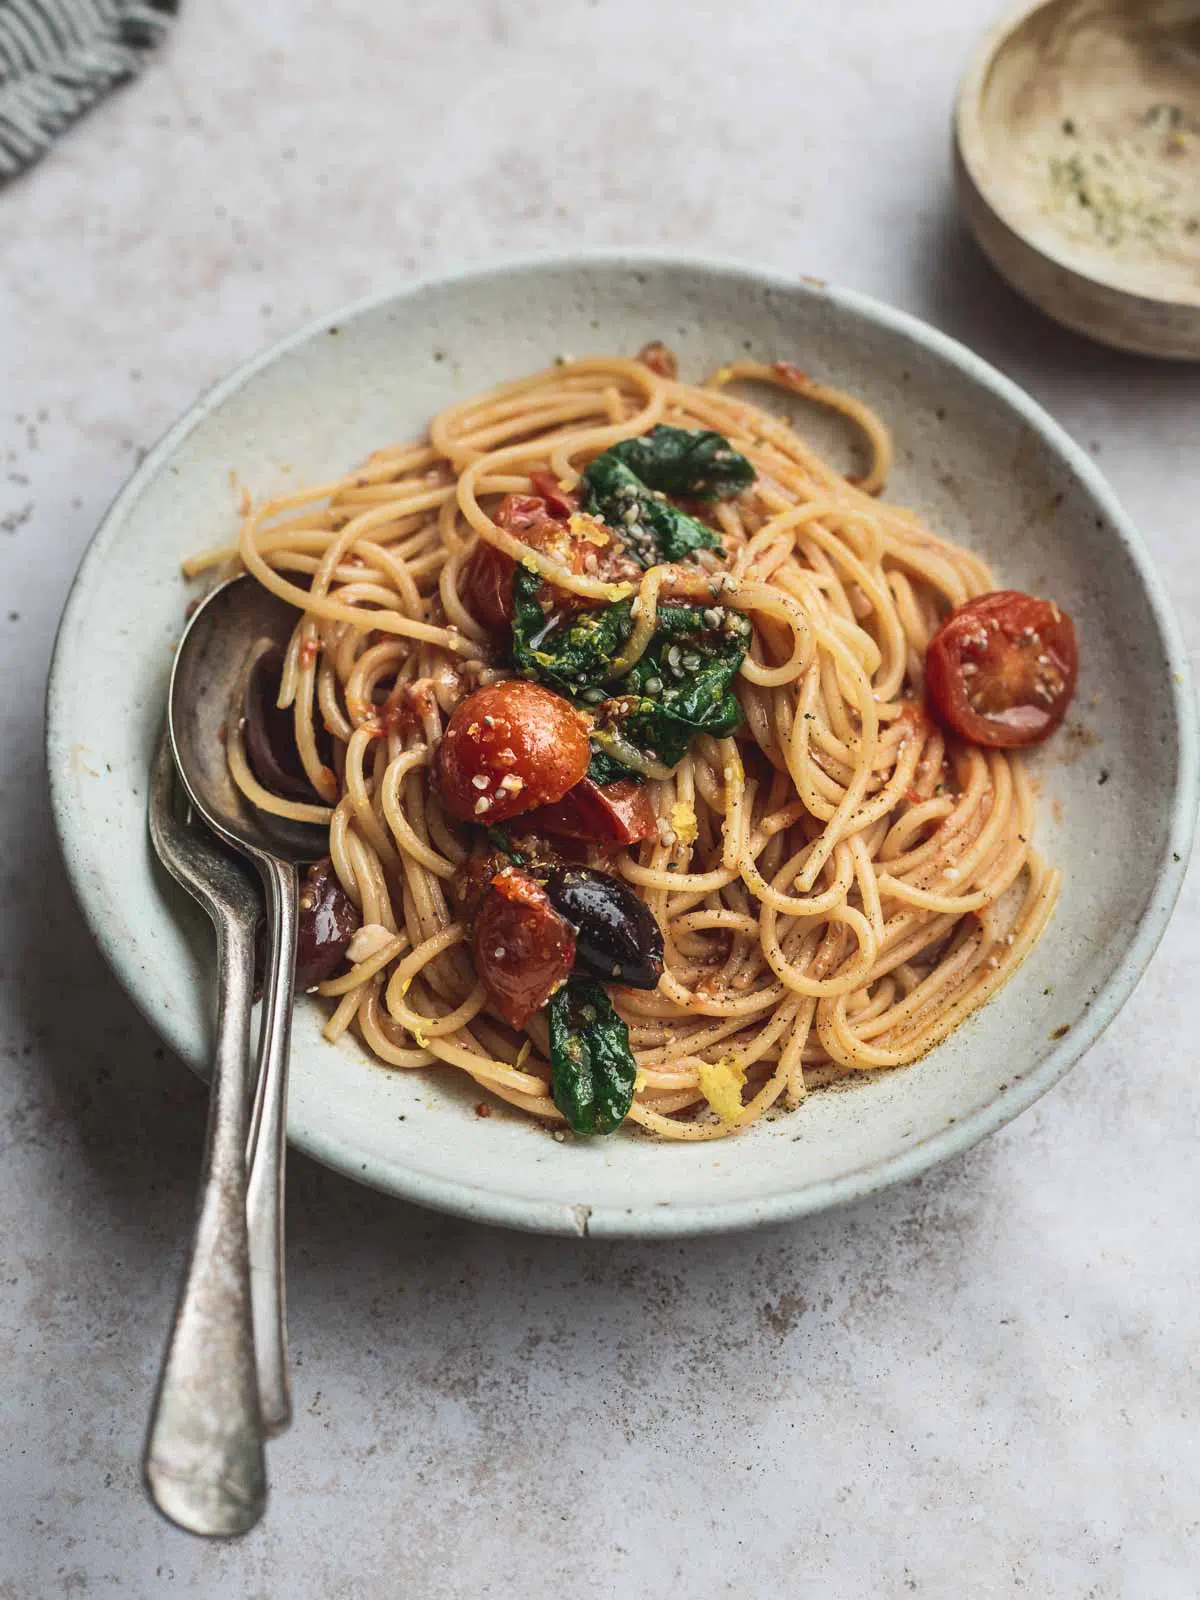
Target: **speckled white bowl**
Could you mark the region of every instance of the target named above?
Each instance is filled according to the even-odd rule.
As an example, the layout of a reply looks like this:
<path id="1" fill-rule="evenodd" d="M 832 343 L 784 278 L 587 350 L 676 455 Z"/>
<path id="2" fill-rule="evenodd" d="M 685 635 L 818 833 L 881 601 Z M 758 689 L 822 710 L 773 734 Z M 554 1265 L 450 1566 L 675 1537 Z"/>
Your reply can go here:
<path id="1" fill-rule="evenodd" d="M 741 353 L 790 358 L 867 398 L 894 427 L 898 449 L 891 494 L 989 558 L 1004 583 L 1053 595 L 1074 613 L 1083 647 L 1076 724 L 1035 759 L 1043 793 L 1038 839 L 1066 872 L 1065 894 L 1048 934 L 1004 992 L 919 1064 L 814 1095 L 801 1110 L 714 1145 L 662 1145 L 632 1134 L 561 1144 L 537 1123 L 501 1113 L 479 1120 L 470 1109 L 479 1096 L 455 1074 L 387 1072 L 352 1043 L 325 1045 L 316 1004 L 300 1004 L 294 1032 L 290 1135 L 299 1147 L 351 1176 L 422 1203 L 493 1222 L 546 1231 L 657 1236 L 733 1228 L 806 1214 L 910 1177 L 982 1138 L 1039 1097 L 1087 1049 L 1127 997 L 1159 939 L 1180 885 L 1196 808 L 1196 752 L 1186 656 L 1138 536 L 1086 455 L 1019 389 L 964 348 L 916 320 L 854 294 L 737 265 L 615 254 L 517 263 L 408 287 L 333 314 L 259 355 L 207 395 L 150 453 L 108 514 L 83 563 L 63 618 L 48 690 L 48 756 L 53 810 L 68 869 L 87 922 L 136 1004 L 186 1062 L 203 1069 L 210 1043 L 212 953 L 207 928 L 152 861 L 145 820 L 146 777 L 160 723 L 171 653 L 188 597 L 177 573 L 183 554 L 229 537 L 236 511 L 231 469 L 255 495 L 335 474 L 379 444 L 418 433 L 438 408 L 565 352 L 631 352 L 654 336 L 670 340 L 690 376 Z"/>

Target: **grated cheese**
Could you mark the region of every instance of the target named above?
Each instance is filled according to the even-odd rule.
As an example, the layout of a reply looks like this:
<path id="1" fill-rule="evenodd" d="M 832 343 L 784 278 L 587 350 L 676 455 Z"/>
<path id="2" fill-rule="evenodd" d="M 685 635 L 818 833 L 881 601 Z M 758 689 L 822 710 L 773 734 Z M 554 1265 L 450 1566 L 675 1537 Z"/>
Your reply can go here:
<path id="1" fill-rule="evenodd" d="M 669 817 L 670 828 L 674 833 L 678 841 L 686 845 L 694 844 L 698 836 L 698 825 L 696 815 L 692 806 L 685 802 L 676 802 L 671 807 Z"/>
<path id="2" fill-rule="evenodd" d="M 745 1070 L 735 1054 L 729 1054 L 712 1063 L 701 1063 L 699 1070 L 699 1086 L 710 1106 L 724 1122 L 731 1123 L 739 1119 L 743 1110 L 741 1094 L 746 1078 Z"/>

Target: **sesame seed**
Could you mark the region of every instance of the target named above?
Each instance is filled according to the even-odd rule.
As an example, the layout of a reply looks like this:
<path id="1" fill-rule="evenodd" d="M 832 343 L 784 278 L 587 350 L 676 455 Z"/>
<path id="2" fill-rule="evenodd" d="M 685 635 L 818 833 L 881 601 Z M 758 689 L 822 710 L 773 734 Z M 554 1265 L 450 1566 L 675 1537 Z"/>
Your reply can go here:
<path id="1" fill-rule="evenodd" d="M 493 953 L 495 960 L 503 960 L 506 955 L 506 947 L 496 947 Z"/>
<path id="2" fill-rule="evenodd" d="M 481 815 L 487 812 L 492 806 L 492 800 L 486 796 L 482 796 L 477 801 L 474 808 L 474 815 Z"/>
<path id="3" fill-rule="evenodd" d="M 474 788 L 481 791 L 485 791 L 489 785 L 489 781 L 487 777 L 483 775 L 474 775 L 471 780 Z"/>
<path id="4" fill-rule="evenodd" d="M 489 715 L 485 715 L 482 720 L 484 727 L 491 729 L 495 727 L 495 720 L 493 716 Z"/>

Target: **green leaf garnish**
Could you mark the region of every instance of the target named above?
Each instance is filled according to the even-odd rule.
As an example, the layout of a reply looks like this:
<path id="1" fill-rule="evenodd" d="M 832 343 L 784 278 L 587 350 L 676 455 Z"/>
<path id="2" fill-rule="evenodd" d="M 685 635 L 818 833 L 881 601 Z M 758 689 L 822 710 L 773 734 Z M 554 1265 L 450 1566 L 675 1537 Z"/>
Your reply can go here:
<path id="1" fill-rule="evenodd" d="M 548 1008 L 553 1100 L 576 1134 L 601 1135 L 610 1133 L 623 1121 L 632 1102 L 637 1069 L 629 1044 L 627 1026 L 615 1011 L 604 988 L 591 980 L 571 979 L 552 996 Z"/>

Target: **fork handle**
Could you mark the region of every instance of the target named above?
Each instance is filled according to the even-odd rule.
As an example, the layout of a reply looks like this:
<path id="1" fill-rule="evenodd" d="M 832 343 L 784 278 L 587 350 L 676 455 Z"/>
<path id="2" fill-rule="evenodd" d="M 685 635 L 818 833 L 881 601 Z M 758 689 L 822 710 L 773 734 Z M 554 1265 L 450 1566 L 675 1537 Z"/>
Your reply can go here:
<path id="1" fill-rule="evenodd" d="M 255 1103 L 249 1138 L 249 1170 L 247 1209 L 254 1327 L 262 1421 L 269 1437 L 289 1426 L 291 1413 L 284 1277 L 284 1222 L 288 1069 L 298 921 L 298 875 L 295 866 L 272 856 L 258 859 L 267 901 L 268 950 Z"/>
<path id="2" fill-rule="evenodd" d="M 143 1466 L 145 1481 L 154 1503 L 173 1522 L 200 1535 L 227 1536 L 245 1533 L 259 1521 L 267 1499 L 262 1424 L 254 1356 L 246 1214 L 247 1079 L 254 964 L 253 923 L 228 913 L 216 919 L 219 1001 L 207 1131 L 197 1216 L 190 1255 L 154 1403 Z"/>

